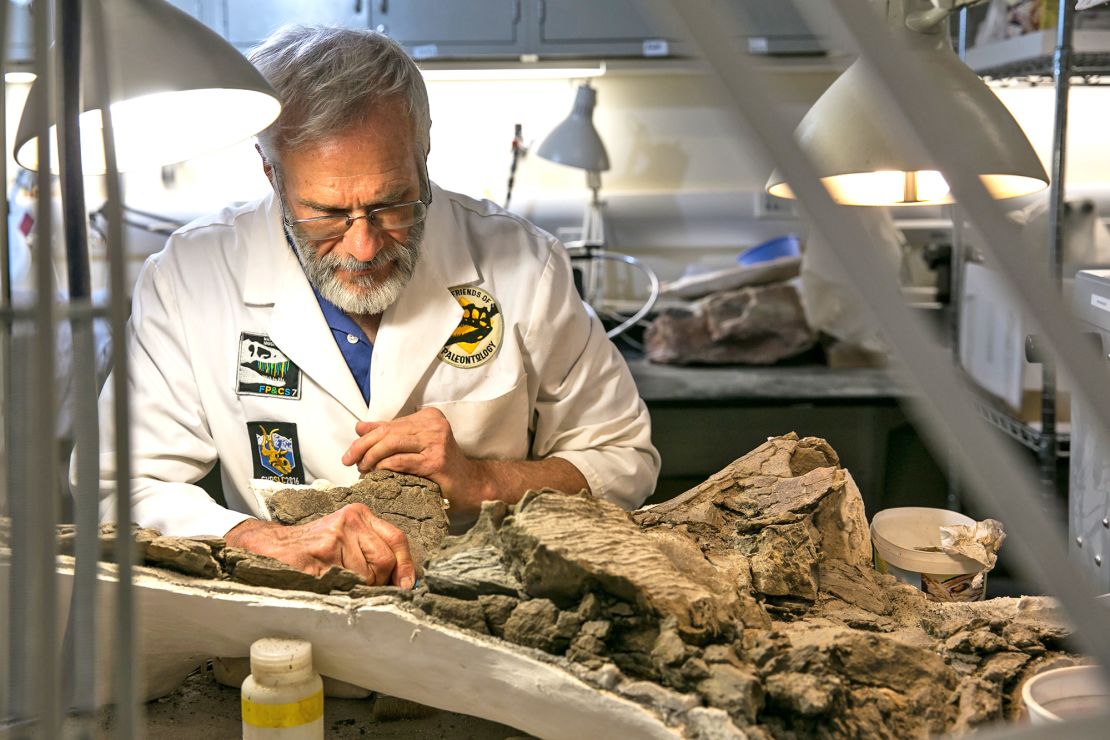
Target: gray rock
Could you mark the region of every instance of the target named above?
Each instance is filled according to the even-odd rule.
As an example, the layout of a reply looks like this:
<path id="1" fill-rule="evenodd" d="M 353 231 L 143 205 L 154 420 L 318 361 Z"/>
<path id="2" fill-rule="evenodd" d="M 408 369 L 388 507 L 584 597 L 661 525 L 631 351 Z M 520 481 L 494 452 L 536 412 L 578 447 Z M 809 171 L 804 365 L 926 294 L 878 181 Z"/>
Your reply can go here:
<path id="1" fill-rule="evenodd" d="M 764 704 L 764 692 L 761 681 L 754 673 L 728 664 L 717 663 L 708 666 L 710 676 L 698 683 L 698 690 L 705 698 L 708 704 L 724 710 L 734 717 L 742 719 L 748 723 L 753 723 Z"/>
<path id="2" fill-rule="evenodd" d="M 831 708 L 840 687 L 840 682 L 834 677 L 827 678 L 805 673 L 785 672 L 767 676 L 764 683 L 769 703 L 775 707 L 799 714 L 804 717 L 813 717 L 827 713 Z"/>
<path id="3" fill-rule="evenodd" d="M 698 707 L 690 710 L 686 715 L 685 722 L 687 731 L 685 735 L 692 740 L 749 740 L 752 736 L 736 726 L 727 712 L 720 709 L 709 707 Z"/>
<path id="4" fill-rule="evenodd" d="M 148 563 L 172 569 L 190 575 L 206 578 L 217 578 L 223 571 L 213 555 L 213 551 L 207 543 L 178 537 L 158 536 L 140 543 L 141 558 Z"/>
<path id="5" fill-rule="evenodd" d="M 482 595 L 477 598 L 484 612 L 489 630 L 492 634 L 498 637 L 503 637 L 504 626 L 515 607 L 520 603 L 520 599 L 503 595 Z"/>
<path id="6" fill-rule="evenodd" d="M 647 681 L 632 681 L 619 686 L 619 693 L 623 696 L 644 705 L 662 709 L 672 713 L 686 712 L 701 705 L 701 700 L 697 695 L 679 693 L 665 688 L 655 683 Z"/>
<path id="7" fill-rule="evenodd" d="M 799 523 L 765 527 L 754 539 L 748 553 L 751 566 L 753 588 L 767 596 L 780 597 L 792 597 L 812 602 L 816 599 L 818 583 L 817 552 L 807 525 Z"/>
<path id="8" fill-rule="evenodd" d="M 520 598 L 523 593 L 523 587 L 519 580 L 503 566 L 500 550 L 492 546 L 485 546 L 458 551 L 447 557 L 436 557 L 428 563 L 424 575 L 424 582 L 431 591 L 464 599 L 474 599 L 482 595 L 498 594 Z"/>
<path id="9" fill-rule="evenodd" d="M 485 613 L 480 602 L 476 601 L 469 601 L 427 592 L 421 592 L 414 597 L 414 604 L 435 618 L 482 634 L 489 634 Z"/>
<path id="10" fill-rule="evenodd" d="M 645 348 L 649 359 L 654 362 L 669 364 L 771 364 L 797 355 L 814 347 L 818 339 L 807 323 L 796 291 L 792 284 L 784 282 L 765 286 L 743 288 L 714 294 L 696 303 L 692 310 L 671 309 L 658 316 L 645 333 Z"/>
<path id="11" fill-rule="evenodd" d="M 365 579 L 357 573 L 333 566 L 318 578 L 303 572 L 275 559 L 237 548 L 225 548 L 224 553 L 224 562 L 229 574 L 234 580 L 253 585 L 273 588 L 308 591 L 320 594 L 327 594 L 333 591 L 348 591 L 356 585 L 365 584 Z"/>
<path id="12" fill-rule="evenodd" d="M 570 644 L 570 635 L 566 634 L 566 622 L 561 628 L 560 623 L 561 613 L 552 601 L 545 599 L 533 599 L 519 603 L 504 625 L 504 638 L 509 641 L 555 654 L 562 654 Z"/>

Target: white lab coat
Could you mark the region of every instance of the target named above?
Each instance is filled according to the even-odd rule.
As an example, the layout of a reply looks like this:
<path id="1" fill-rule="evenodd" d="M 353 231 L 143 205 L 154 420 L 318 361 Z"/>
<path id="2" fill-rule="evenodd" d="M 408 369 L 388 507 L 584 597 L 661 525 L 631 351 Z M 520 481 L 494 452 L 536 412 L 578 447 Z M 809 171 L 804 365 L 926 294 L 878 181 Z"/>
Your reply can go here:
<path id="1" fill-rule="evenodd" d="M 173 535 L 221 535 L 249 516 L 266 518 L 263 502 L 252 492 L 254 442 L 248 421 L 295 422 L 305 482 L 321 479 L 349 485 L 359 472 L 341 462 L 359 420 L 390 420 L 429 406 L 443 411 L 463 452 L 471 457 L 510 459 L 565 458 L 582 472 L 594 494 L 628 509 L 638 507 L 654 488 L 660 459 L 651 443 L 649 416 L 623 359 L 576 295 L 566 252 L 552 236 L 493 205 L 435 188 L 420 257 L 411 281 L 383 316 L 373 349 L 370 402 L 366 404 L 335 342 L 297 258 L 285 240 L 278 207 L 273 196 L 188 224 L 173 235 L 163 251 L 148 260 L 137 282 L 127 340 L 130 363 L 133 520 Z M 463 285 L 478 286 L 496 298 L 505 321 L 502 342 L 491 362 L 461 369 L 439 359 L 439 351 L 462 318 L 462 309 L 448 288 Z M 301 370 L 299 399 L 237 394 L 241 332 L 264 334 Z M 111 380 L 101 397 L 101 515 L 106 521 L 115 518 Z M 227 510 L 194 485 L 219 459 Z"/>

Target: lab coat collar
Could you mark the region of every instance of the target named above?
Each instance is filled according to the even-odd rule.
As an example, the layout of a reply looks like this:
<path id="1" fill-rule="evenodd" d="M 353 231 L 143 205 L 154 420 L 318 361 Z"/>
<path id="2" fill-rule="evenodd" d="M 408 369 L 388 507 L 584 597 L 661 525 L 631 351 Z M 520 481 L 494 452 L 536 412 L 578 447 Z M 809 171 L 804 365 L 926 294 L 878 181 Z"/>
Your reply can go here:
<path id="1" fill-rule="evenodd" d="M 249 217 L 259 220 L 246 230 L 247 270 L 243 299 L 248 305 L 273 305 L 267 333 L 282 352 L 308 376 L 352 413 L 353 420 L 365 418 L 367 404 L 342 355 L 294 251 L 286 241 L 279 207 L 272 192 L 259 205 Z"/>
<path id="2" fill-rule="evenodd" d="M 377 335 L 371 373 L 370 419 L 387 420 L 415 410 L 407 407 L 408 398 L 421 379 L 435 368 L 440 351 L 462 319 L 462 308 L 450 292 L 450 288 L 479 282 L 480 276 L 470 251 L 465 231 L 457 222 L 450 194 L 433 185 L 433 196 L 420 255 L 414 275 L 396 302 L 385 312 Z"/>
<path id="3" fill-rule="evenodd" d="M 413 276 L 396 302 L 385 311 L 374 344 L 369 409 L 337 347 L 294 251 L 286 244 L 279 205 L 271 192 L 248 218 L 256 219 L 246 245 L 248 258 L 243 300 L 248 304 L 274 306 L 269 336 L 284 353 L 357 417 L 385 421 L 416 409 L 407 408 L 408 399 L 423 376 L 434 368 L 438 354 L 462 318 L 462 310 L 449 288 L 477 283 L 481 278 L 471 254 L 465 231 L 457 222 L 450 194 L 432 184 L 432 195 L 421 251 Z"/>

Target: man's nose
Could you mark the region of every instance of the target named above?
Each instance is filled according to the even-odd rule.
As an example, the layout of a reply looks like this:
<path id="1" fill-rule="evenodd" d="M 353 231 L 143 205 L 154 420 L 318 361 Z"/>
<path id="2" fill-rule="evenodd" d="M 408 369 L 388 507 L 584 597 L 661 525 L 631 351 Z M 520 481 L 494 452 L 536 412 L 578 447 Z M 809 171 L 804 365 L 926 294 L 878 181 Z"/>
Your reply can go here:
<path id="1" fill-rule="evenodd" d="M 363 262 L 369 262 L 387 246 L 388 238 L 383 231 L 370 224 L 369 219 L 361 218 L 354 221 L 344 237 L 344 243 L 350 255 Z"/>

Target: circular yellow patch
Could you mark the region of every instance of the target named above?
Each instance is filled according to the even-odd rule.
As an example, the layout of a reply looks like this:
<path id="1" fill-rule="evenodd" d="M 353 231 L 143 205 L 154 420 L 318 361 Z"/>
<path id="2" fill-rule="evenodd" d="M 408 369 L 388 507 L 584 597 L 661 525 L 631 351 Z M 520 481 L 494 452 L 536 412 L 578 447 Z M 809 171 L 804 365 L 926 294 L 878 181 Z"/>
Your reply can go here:
<path id="1" fill-rule="evenodd" d="M 463 309 L 463 318 L 439 353 L 440 359 L 451 365 L 462 368 L 470 368 L 483 365 L 494 357 L 501 344 L 503 333 L 503 318 L 498 304 L 491 294 L 483 289 L 467 286 L 458 286 L 449 290 Z"/>

